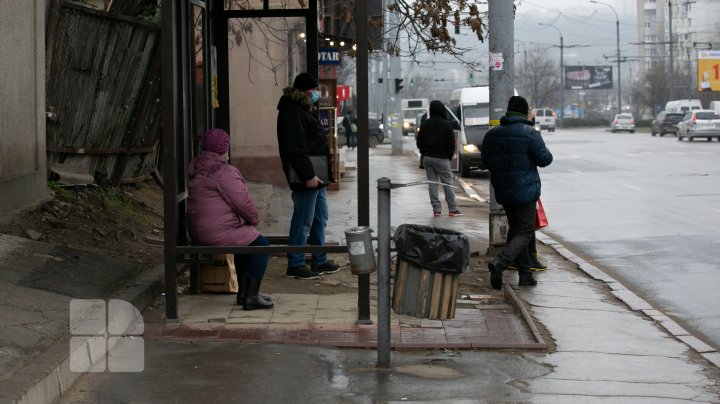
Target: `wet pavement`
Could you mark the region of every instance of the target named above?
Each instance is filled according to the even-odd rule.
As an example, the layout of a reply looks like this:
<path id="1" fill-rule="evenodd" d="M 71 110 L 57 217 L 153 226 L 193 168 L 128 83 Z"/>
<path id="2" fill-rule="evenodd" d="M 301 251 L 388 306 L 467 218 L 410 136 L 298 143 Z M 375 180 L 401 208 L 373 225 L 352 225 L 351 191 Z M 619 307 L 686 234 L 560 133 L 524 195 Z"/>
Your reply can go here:
<path id="1" fill-rule="evenodd" d="M 540 232 L 540 252 L 550 270 L 535 274 L 540 284 L 533 288 L 517 288 L 517 273 L 505 271 L 506 292 L 467 293 L 467 298 L 458 300 L 457 319 L 463 326 L 454 328 L 448 320 L 439 323 L 392 315 L 394 349 L 389 370 L 376 367 L 377 353 L 373 348 L 374 325 L 356 326 L 354 281 L 347 268 L 312 282 L 284 278 L 283 258 L 276 258 L 262 289 L 276 300 L 276 310 L 246 312 L 236 309 L 233 295 L 179 295 L 180 322 L 164 321 L 162 304 L 145 315 L 144 366 L 142 372 L 106 372 L 78 374 L 67 380 L 60 364 L 45 363 L 48 372 L 55 372 L 62 403 L 171 402 L 316 402 L 575 403 L 579 402 L 626 403 L 720 403 L 720 355 L 602 271 Z M 487 248 L 487 205 L 465 195 L 459 201 L 465 216 L 433 218 L 425 187 L 410 187 L 392 191 L 392 225 L 404 223 L 425 224 L 459 230 L 469 235 L 474 263 L 483 259 Z M 516 318 L 523 309 L 511 303 L 521 301 L 547 348 L 543 349 L 501 349 L 477 346 L 453 347 L 454 337 L 468 337 L 468 330 L 453 332 L 467 326 L 475 339 L 483 323 L 487 337 L 501 325 L 489 313 L 510 313 Z M 371 226 L 376 226 L 374 178 L 386 176 L 397 182 L 411 182 L 425 178 L 414 155 L 392 156 L 387 145 L 371 151 Z M 356 191 L 352 180 L 354 173 L 348 172 L 341 190 L 331 194 L 330 241 L 341 242 L 345 228 L 357 225 Z M 274 191 L 256 193 L 270 222 L 263 232 L 281 234 L 287 229 L 281 219 L 289 206 L 289 195 Z M 519 326 L 510 325 L 506 334 L 536 336 L 528 323 Z M 298 287 L 298 292 L 288 293 L 286 288 L 273 289 L 273 284 L 282 280 Z M 27 402 L 49 402 L 36 393 L 20 395 Z M 0 383 L 0 398 L 9 398 Z M 352 346 L 339 348 L 341 338 Z"/>

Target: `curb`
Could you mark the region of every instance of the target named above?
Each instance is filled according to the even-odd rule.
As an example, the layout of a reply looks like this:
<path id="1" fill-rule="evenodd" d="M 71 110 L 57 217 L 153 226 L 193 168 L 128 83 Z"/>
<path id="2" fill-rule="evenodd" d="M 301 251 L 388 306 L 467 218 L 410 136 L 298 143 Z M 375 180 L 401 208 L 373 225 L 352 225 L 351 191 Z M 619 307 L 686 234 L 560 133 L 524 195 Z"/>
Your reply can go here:
<path id="1" fill-rule="evenodd" d="M 624 303 L 634 312 L 641 312 L 653 319 L 655 323 L 671 335 L 720 369 L 720 352 L 694 336 L 670 318 L 631 291 L 627 289 L 620 283 L 602 270 L 576 255 L 557 241 L 542 231 L 537 231 L 537 240 L 550 247 L 557 253 L 574 264 L 583 272 L 592 278 L 606 284 L 612 294 L 619 300 Z"/>
<path id="2" fill-rule="evenodd" d="M 50 358 L 56 361 L 57 365 L 50 369 L 45 376 L 27 388 L 9 402 L 17 404 L 49 404 L 55 402 L 66 392 L 70 389 L 76 380 L 85 373 L 70 371 L 70 359 L 69 338 L 65 338 L 52 345 L 47 351 Z M 123 290 L 115 296 L 108 297 L 127 301 L 137 308 L 141 313 L 149 306 L 162 291 L 162 275 L 164 271 L 164 265 L 159 265 L 137 278 L 134 286 Z"/>
<path id="3" fill-rule="evenodd" d="M 538 240 L 551 248 L 557 253 L 576 265 L 582 271 L 593 279 L 604 282 L 616 298 L 627 305 L 631 311 L 640 312 L 650 317 L 667 332 L 714 365 L 720 369 L 720 352 L 694 336 L 662 312 L 654 308 L 646 301 L 631 291 L 625 288 L 622 284 L 599 268 L 589 263 L 573 253 L 556 240 L 540 230 L 536 232 Z M 468 196 L 482 203 L 489 202 L 478 195 L 460 176 L 456 175 L 455 180 L 461 185 Z"/>

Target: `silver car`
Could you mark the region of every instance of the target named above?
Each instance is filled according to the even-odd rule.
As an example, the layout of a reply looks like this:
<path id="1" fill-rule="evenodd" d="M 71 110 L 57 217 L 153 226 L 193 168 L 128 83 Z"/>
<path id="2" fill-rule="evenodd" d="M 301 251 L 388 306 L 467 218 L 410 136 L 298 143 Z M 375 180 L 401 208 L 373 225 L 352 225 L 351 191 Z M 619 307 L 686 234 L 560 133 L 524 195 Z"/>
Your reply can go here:
<path id="1" fill-rule="evenodd" d="M 635 129 L 635 121 L 633 115 L 629 113 L 623 113 L 621 114 L 616 114 L 611 124 L 611 132 L 614 133 L 618 131 L 627 131 L 630 133 L 634 133 Z"/>
<path id="2" fill-rule="evenodd" d="M 678 141 L 687 138 L 690 142 L 696 137 L 702 137 L 707 139 L 707 141 L 711 141 L 714 136 L 720 142 L 720 116 L 716 111 L 710 110 L 693 110 L 687 112 L 683 118 L 678 124 Z"/>

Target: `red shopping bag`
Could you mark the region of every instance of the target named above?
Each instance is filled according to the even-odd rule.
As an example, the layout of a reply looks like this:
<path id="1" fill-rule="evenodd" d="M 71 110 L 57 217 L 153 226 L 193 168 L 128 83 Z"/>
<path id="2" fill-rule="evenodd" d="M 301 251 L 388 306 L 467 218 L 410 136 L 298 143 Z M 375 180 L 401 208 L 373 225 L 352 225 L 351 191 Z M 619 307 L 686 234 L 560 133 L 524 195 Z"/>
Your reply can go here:
<path id="1" fill-rule="evenodd" d="M 536 230 L 540 229 L 549 225 L 546 214 L 544 210 L 543 205 L 539 197 L 536 205 L 536 209 L 535 228 Z"/>

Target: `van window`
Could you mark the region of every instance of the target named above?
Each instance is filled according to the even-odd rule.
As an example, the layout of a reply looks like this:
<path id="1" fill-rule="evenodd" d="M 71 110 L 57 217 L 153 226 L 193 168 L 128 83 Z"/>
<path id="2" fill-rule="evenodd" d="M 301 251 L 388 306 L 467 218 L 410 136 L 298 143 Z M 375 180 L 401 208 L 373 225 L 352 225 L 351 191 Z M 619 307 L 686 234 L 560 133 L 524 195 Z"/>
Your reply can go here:
<path id="1" fill-rule="evenodd" d="M 484 120 L 480 118 L 489 118 L 489 103 L 479 103 L 479 104 L 463 106 L 463 117 L 465 126 L 478 126 L 482 124 Z"/>
<path id="2" fill-rule="evenodd" d="M 545 116 L 545 111 L 543 109 L 540 109 L 536 110 L 536 116 Z"/>

